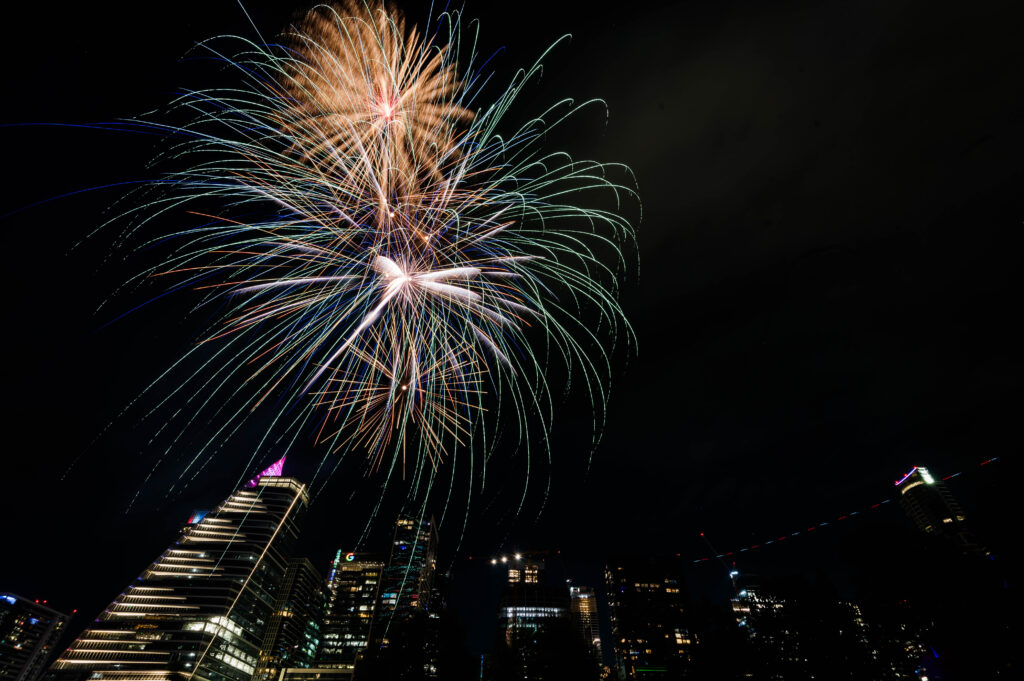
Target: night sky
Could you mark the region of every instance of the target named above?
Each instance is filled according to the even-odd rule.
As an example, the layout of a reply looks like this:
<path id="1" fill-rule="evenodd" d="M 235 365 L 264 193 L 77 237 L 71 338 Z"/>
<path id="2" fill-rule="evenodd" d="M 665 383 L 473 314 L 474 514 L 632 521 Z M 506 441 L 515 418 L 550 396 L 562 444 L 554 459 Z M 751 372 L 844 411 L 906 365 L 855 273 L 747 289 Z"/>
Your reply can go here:
<path id="1" fill-rule="evenodd" d="M 609 552 L 677 553 L 694 560 L 711 552 L 697 534 L 703 530 L 719 551 L 732 550 L 867 506 L 888 496 L 894 479 L 917 463 L 941 475 L 966 472 L 950 483 L 984 541 L 998 549 L 1009 540 L 1010 479 L 1017 468 L 1021 414 L 1021 232 L 1024 219 L 1024 50 L 1004 3 L 846 2 L 723 2 L 631 3 L 601 12 L 595 3 L 470 2 L 465 15 L 481 19 L 480 46 L 504 81 L 565 32 L 574 36 L 547 59 L 544 74 L 518 105 L 524 117 L 563 97 L 605 99 L 609 109 L 592 108 L 550 141 L 579 157 L 627 163 L 635 172 L 643 206 L 624 205 L 639 234 L 639 265 L 628 270 L 622 300 L 638 337 L 638 349 L 618 348 L 605 435 L 589 463 L 590 413 L 581 393 L 564 403 L 553 435 L 555 464 L 540 468 L 519 518 L 509 508 L 522 481 L 513 462 L 473 513 L 457 553 L 458 520 L 442 528 L 442 555 L 454 578 L 452 601 L 484 629 L 491 626 L 498 579 L 485 559 L 514 547 L 560 551 L 568 575 L 593 585 Z M 188 452 L 162 456 L 149 445 L 157 424 L 118 413 L 195 339 L 205 320 L 187 317 L 191 293 L 178 294 L 117 318 L 160 290 L 114 294 L 148 256 L 128 256 L 114 245 L 117 230 L 102 231 L 79 246 L 125 189 L 111 188 L 34 204 L 78 190 L 153 177 L 145 165 L 159 147 L 154 138 L 94 128 L 54 127 L 50 124 L 101 124 L 149 111 L 210 74 L 181 58 L 197 41 L 219 34 L 256 35 L 235 1 L 161 3 L 33 3 L 5 9 L 4 163 L 4 297 L 5 469 L 0 500 L 5 522 L 0 588 L 81 612 L 81 627 L 170 542 L 192 509 L 212 506 L 228 495 L 250 453 L 242 441 L 221 453 L 188 487 L 176 482 Z M 847 547 L 879 523 L 904 522 L 895 508 L 746 556 L 742 567 L 778 573 L 824 570 L 844 589 L 855 571 Z M 310 512 L 302 547 L 321 568 L 335 549 L 355 542 L 367 511 L 349 492 L 377 480 L 333 479 Z M 301 5 L 264 2 L 245 5 L 266 38 L 286 24 Z M 293 475 L 309 475 L 322 453 L 303 446 L 289 453 Z M 713 562 L 692 569 L 692 589 L 721 584 L 724 566 Z M 410 19 L 422 23 L 429 6 L 403 2 Z"/>

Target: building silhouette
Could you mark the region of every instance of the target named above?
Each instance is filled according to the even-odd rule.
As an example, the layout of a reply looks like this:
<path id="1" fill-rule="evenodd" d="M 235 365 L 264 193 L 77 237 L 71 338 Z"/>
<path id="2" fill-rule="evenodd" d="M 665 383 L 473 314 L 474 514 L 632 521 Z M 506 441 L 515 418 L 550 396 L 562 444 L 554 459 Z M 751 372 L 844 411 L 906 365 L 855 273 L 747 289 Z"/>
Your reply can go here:
<path id="1" fill-rule="evenodd" d="M 139 575 L 53 663 L 48 676 L 61 680 L 160 681 L 249 681 L 256 670 L 267 627 L 272 618 L 292 546 L 298 534 L 298 523 L 309 502 L 305 485 L 292 478 L 282 477 L 283 458 L 208 513 L 195 513 L 175 542 Z"/>
<path id="2" fill-rule="evenodd" d="M 518 553 L 491 560 L 504 571 L 505 581 L 499 600 L 496 643 L 484 669 L 484 678 L 490 681 L 519 681 L 525 679 L 572 681 L 582 680 L 593 681 L 598 678 L 599 662 L 595 657 L 593 643 L 594 633 L 583 634 L 581 627 L 597 626 L 595 603 L 587 597 L 593 595 L 592 590 L 582 587 L 577 590 L 576 612 L 581 618 L 574 618 L 573 600 L 566 580 L 546 564 L 546 551 L 527 554 Z M 591 610 L 596 617 L 590 619 Z"/>
<path id="3" fill-rule="evenodd" d="M 538 630 L 556 620 L 570 621 L 570 602 L 568 592 L 564 584 L 555 584 L 543 578 L 545 574 L 545 565 L 542 559 L 524 558 L 520 553 L 505 558 L 507 567 L 507 581 L 499 600 L 499 625 L 508 645 L 530 639 Z"/>
<path id="4" fill-rule="evenodd" d="M 756 577 L 733 571 L 730 575 L 737 594 L 731 600 L 737 627 L 745 634 L 747 645 L 743 649 L 747 664 L 745 671 L 752 677 L 776 681 L 798 681 L 824 678 L 857 680 L 894 679 L 913 681 L 934 676 L 926 663 L 932 658 L 924 630 L 905 603 L 879 603 L 863 604 L 840 597 L 830 583 L 821 578 L 811 581 L 802 576 Z"/>
<path id="5" fill-rule="evenodd" d="M 0 681 L 35 681 L 45 669 L 68 622 L 68 616 L 40 603 L 9 593 L 0 593 Z"/>
<path id="6" fill-rule="evenodd" d="M 612 638 L 618 678 L 628 680 L 681 678 L 691 662 L 696 639 L 687 623 L 681 566 L 678 560 L 667 557 L 620 556 L 612 558 L 607 564 L 605 576 L 612 627 Z"/>

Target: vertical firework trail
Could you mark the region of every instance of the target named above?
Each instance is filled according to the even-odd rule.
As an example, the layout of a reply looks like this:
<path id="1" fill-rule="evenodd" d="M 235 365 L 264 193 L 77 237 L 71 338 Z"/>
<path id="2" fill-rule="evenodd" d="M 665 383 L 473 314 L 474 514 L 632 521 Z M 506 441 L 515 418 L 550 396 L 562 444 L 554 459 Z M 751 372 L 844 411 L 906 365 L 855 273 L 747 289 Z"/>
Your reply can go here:
<path id="1" fill-rule="evenodd" d="M 237 37 L 219 38 L 198 46 L 240 76 L 233 87 L 187 91 L 174 101 L 162 122 L 153 116 L 128 122 L 126 127 L 167 136 L 160 179 L 139 191 L 117 220 L 130 220 L 123 237 L 141 250 L 160 245 L 169 254 L 135 278 L 171 281 L 170 290 L 201 289 L 218 320 L 198 345 L 150 386 L 169 385 L 150 414 L 173 408 L 178 433 L 200 424 L 211 429 L 182 474 L 194 476 L 214 452 L 259 414 L 257 430 L 263 434 L 243 472 L 308 436 L 322 445 L 324 479 L 347 454 L 365 457 L 368 477 L 382 487 L 403 479 L 410 502 L 424 503 L 435 486 L 450 500 L 457 464 L 478 494 L 503 418 L 502 438 L 529 461 L 531 444 L 551 456 L 547 438 L 558 393 L 549 383 L 551 366 L 576 379 L 593 408 L 595 442 L 603 422 L 612 348 L 621 335 L 633 336 L 617 300 L 617 285 L 634 243 L 634 231 L 617 206 L 635 193 L 608 175 L 632 176 L 625 166 L 575 160 L 566 153 L 541 149 L 542 138 L 585 106 L 603 103 L 563 100 L 510 131 L 501 125 L 521 90 L 540 71 L 540 63 L 518 72 L 489 104 L 480 103 L 490 86 L 473 44 L 464 44 L 458 13 L 441 13 L 432 32 L 421 33 L 391 7 L 351 3 L 314 7 L 270 46 Z M 189 226 L 148 236 L 145 227 L 164 223 L 169 215 Z M 578 205 L 597 190 L 611 209 Z M 184 369 L 187 380 L 169 378 Z"/>

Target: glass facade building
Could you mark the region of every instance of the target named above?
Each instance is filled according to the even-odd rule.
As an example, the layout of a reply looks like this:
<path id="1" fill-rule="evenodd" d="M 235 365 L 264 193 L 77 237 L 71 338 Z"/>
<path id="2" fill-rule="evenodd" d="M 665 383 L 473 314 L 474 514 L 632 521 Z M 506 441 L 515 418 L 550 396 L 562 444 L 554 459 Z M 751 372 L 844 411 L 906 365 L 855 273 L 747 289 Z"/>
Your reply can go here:
<path id="1" fill-rule="evenodd" d="M 580 635 L 591 650 L 596 663 L 602 664 L 602 653 L 599 629 L 599 622 L 596 596 L 593 588 L 585 586 L 571 586 L 569 590 L 570 596 L 571 617 Z"/>
<path id="2" fill-rule="evenodd" d="M 298 523 L 308 504 L 307 488 L 295 479 L 280 477 L 280 462 L 230 496 L 212 512 L 194 514 L 176 541 L 118 596 L 51 666 L 48 677 L 58 680 L 163 681 L 249 681 L 256 670 L 267 628 L 275 611 L 290 552 L 298 534 Z"/>
<path id="3" fill-rule="evenodd" d="M 0 593 L 0 681 L 35 681 L 44 670 L 67 624 L 68 616 L 37 602 L 10 593 Z"/>
<path id="4" fill-rule="evenodd" d="M 332 562 L 327 582 L 327 609 L 317 661 L 318 668 L 352 669 L 367 647 L 376 607 L 384 566 L 383 560 L 377 555 L 350 552 L 344 553 L 339 550 Z"/>
<path id="5" fill-rule="evenodd" d="M 382 574 L 365 663 L 361 661 L 358 671 L 366 667 L 370 675 L 400 678 L 437 678 L 439 647 L 441 598 L 436 556 L 438 541 L 437 529 L 433 520 L 400 515 L 395 525 L 389 557 Z"/>
<path id="6" fill-rule="evenodd" d="M 285 574 L 274 611 L 269 621 L 260 653 L 257 672 L 254 676 L 254 681 L 271 681 L 277 677 L 281 668 L 308 668 L 313 665 L 320 645 L 325 603 L 322 577 L 307 558 L 299 558 L 291 561 Z"/>
<path id="7" fill-rule="evenodd" d="M 397 619 L 407 619 L 417 612 L 425 612 L 428 608 L 434 591 L 438 535 L 432 518 L 422 521 L 412 517 L 400 516 L 397 521 L 388 562 L 383 574 L 378 604 L 377 620 L 384 623 Z"/>

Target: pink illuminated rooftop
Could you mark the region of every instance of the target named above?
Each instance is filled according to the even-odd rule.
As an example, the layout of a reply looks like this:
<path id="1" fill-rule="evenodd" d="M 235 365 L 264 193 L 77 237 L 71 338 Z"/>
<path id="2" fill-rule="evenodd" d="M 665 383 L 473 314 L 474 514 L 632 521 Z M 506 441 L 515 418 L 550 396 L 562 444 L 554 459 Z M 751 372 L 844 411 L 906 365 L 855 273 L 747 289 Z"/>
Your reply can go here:
<path id="1" fill-rule="evenodd" d="M 283 473 L 283 468 L 286 457 L 286 455 L 276 461 L 248 482 L 246 486 L 250 488 L 255 487 L 260 479 L 263 477 L 281 477 Z"/>

